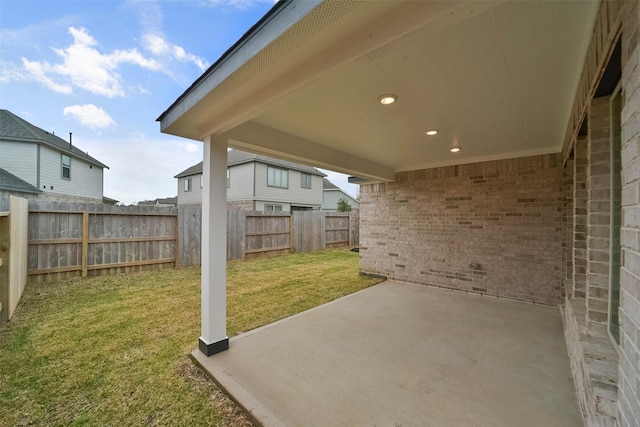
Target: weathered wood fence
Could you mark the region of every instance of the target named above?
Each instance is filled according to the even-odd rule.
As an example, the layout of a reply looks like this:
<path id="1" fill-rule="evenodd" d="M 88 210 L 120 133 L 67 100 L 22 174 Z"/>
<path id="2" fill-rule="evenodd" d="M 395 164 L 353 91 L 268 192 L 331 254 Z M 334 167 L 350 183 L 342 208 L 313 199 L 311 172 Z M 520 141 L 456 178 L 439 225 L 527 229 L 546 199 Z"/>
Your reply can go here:
<path id="1" fill-rule="evenodd" d="M 177 230 L 178 215 L 176 208 L 126 207 L 77 203 L 31 201 L 29 209 L 28 251 L 27 260 L 29 281 L 56 280 L 77 276 L 92 276 L 157 268 L 176 266 L 178 257 Z"/>
<path id="2" fill-rule="evenodd" d="M 349 246 L 357 246 L 359 237 L 359 220 L 357 211 L 349 213 L 334 213 L 319 211 L 303 211 L 276 213 L 266 213 L 250 211 L 228 210 L 227 242 L 227 259 L 245 259 L 289 253 L 310 252 L 334 247 Z M 199 265 L 201 260 L 201 205 L 187 205 L 179 207 L 180 265 Z"/>
<path id="3" fill-rule="evenodd" d="M 26 263 L 27 243 L 28 204 L 26 199 L 12 196 L 0 211 L 0 323 L 10 320 L 24 290 L 27 280 L 27 267 Z"/>
<path id="4" fill-rule="evenodd" d="M 31 200 L 29 204 L 27 265 L 28 281 L 59 280 L 77 276 L 93 276 L 176 266 L 201 265 L 201 207 L 197 205 L 182 206 L 178 208 L 164 208 L 132 206 L 128 207 Z M 228 215 L 227 244 L 227 259 L 241 259 L 295 252 L 309 252 L 332 247 L 358 245 L 358 213 L 331 213 L 319 211 L 284 213 L 268 213 L 229 210 Z"/>

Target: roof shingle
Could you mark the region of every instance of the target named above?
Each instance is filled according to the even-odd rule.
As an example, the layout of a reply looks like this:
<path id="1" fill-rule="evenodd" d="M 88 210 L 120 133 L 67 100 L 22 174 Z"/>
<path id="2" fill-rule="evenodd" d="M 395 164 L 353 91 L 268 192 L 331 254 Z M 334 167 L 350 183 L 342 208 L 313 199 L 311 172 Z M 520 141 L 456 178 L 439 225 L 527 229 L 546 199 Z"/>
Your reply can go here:
<path id="1" fill-rule="evenodd" d="M 43 192 L 27 182 L 5 170 L 0 167 L 0 190 L 5 190 L 17 192 L 37 194 Z"/>
<path id="2" fill-rule="evenodd" d="M 7 110 L 0 109 L 0 139 L 11 140 L 20 142 L 43 143 L 59 150 L 71 156 L 83 159 L 91 164 L 109 169 L 106 165 L 59 137 L 44 130 L 30 123 Z"/>

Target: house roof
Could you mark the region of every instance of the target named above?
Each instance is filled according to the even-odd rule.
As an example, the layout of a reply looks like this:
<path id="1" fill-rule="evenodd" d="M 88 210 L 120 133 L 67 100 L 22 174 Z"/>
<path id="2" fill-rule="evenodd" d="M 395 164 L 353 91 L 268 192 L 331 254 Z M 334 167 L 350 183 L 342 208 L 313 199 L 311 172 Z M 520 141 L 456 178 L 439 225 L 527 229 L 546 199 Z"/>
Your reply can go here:
<path id="1" fill-rule="evenodd" d="M 326 178 L 323 178 L 323 190 L 341 190 L 341 189 L 332 183 Z"/>
<path id="2" fill-rule="evenodd" d="M 234 166 L 251 162 L 257 162 L 289 169 L 324 177 L 326 175 L 315 168 L 308 166 L 257 154 L 246 152 L 239 150 L 232 150 L 227 153 L 227 166 Z M 178 178 L 202 173 L 202 162 L 199 162 L 173 177 Z"/>
<path id="3" fill-rule="evenodd" d="M 173 197 L 163 198 L 159 198 L 151 200 L 146 200 L 138 202 L 137 201 L 137 205 L 142 206 L 155 206 L 156 204 L 163 205 L 177 205 L 177 199 L 178 201 L 177 195 Z"/>
<path id="4" fill-rule="evenodd" d="M 17 192 L 38 194 L 43 192 L 27 182 L 5 170 L 0 167 L 0 190 L 14 191 Z"/>
<path id="5" fill-rule="evenodd" d="M 94 165 L 104 168 L 109 168 L 105 164 L 92 157 L 67 141 L 36 126 L 17 116 L 9 111 L 4 109 L 0 109 L 0 139 L 9 140 L 20 142 L 39 143 L 44 144 L 61 151 L 70 156 L 82 159 Z"/>
<path id="6" fill-rule="evenodd" d="M 301 2 L 282 0 L 159 117 L 162 132 L 202 141 L 210 135 L 225 139 L 231 147 L 379 181 L 393 181 L 397 172 L 450 165 L 559 152 L 563 144 L 573 103 L 600 2 L 476 1 L 448 2 L 345 2 L 312 0 Z M 397 103 L 384 107 L 376 99 L 387 93 L 398 95 Z M 424 130 L 437 128 L 440 134 L 427 138 Z M 458 146 L 463 150 L 453 155 L 448 149 Z"/>
<path id="7" fill-rule="evenodd" d="M 115 199 L 110 198 L 105 196 L 103 196 L 103 202 L 109 204 L 114 204 L 114 205 L 118 203 L 119 201 Z"/>

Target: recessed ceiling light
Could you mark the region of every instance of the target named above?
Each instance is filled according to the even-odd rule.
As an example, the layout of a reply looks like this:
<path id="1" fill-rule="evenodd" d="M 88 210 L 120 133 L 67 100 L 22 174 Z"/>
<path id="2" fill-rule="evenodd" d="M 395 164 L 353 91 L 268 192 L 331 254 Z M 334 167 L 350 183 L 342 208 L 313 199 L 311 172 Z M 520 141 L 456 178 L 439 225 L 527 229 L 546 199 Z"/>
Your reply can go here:
<path id="1" fill-rule="evenodd" d="M 378 101 L 383 105 L 390 105 L 396 102 L 398 98 L 397 95 L 390 94 L 386 94 L 379 97 L 378 96 Z"/>
<path id="2" fill-rule="evenodd" d="M 429 129 L 425 131 L 426 135 L 430 136 L 434 136 L 438 134 L 439 132 L 439 130 L 435 129 Z"/>
<path id="3" fill-rule="evenodd" d="M 461 148 L 457 147 L 454 147 L 449 150 L 453 153 L 456 153 L 461 151 Z"/>

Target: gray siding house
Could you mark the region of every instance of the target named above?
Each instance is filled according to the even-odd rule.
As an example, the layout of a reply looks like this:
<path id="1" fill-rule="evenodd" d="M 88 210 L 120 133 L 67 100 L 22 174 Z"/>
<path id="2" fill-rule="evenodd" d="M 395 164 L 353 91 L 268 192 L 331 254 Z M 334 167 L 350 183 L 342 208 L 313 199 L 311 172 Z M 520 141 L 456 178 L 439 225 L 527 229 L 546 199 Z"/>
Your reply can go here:
<path id="1" fill-rule="evenodd" d="M 0 110 L 0 168 L 4 171 L 0 176 L 0 193 L 5 194 L 53 196 L 65 198 L 74 197 L 103 201 L 103 171 L 107 166 L 61 138 L 37 127 L 6 110 Z"/>
<path id="2" fill-rule="evenodd" d="M 334 212 L 338 211 L 338 203 L 341 199 L 345 199 L 351 207 L 353 209 L 359 209 L 359 202 L 348 194 L 325 178 L 323 180 L 323 199 L 322 210 L 325 211 Z"/>
<path id="3" fill-rule="evenodd" d="M 275 159 L 238 150 L 233 150 L 228 152 L 227 185 L 227 204 L 230 209 L 251 210 L 270 212 L 301 210 L 319 210 L 323 203 L 323 179 L 325 175 L 314 168 L 286 161 Z M 174 176 L 178 179 L 178 205 L 202 203 L 203 170 L 201 162 Z"/>

